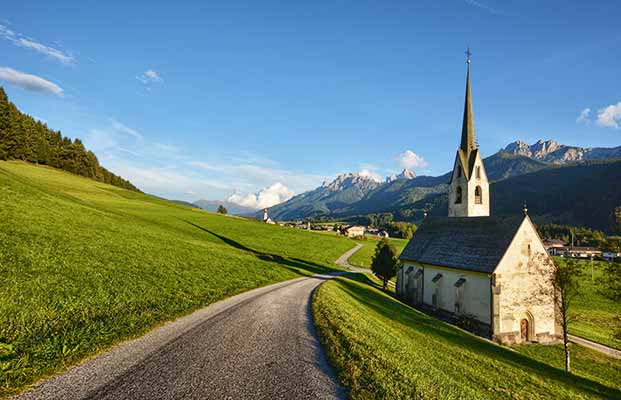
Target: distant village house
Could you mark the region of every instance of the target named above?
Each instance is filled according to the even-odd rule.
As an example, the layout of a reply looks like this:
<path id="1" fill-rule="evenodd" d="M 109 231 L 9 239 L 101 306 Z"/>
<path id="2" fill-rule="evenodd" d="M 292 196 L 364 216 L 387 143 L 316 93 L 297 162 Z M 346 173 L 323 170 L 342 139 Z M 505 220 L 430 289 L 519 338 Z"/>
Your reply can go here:
<path id="1" fill-rule="evenodd" d="M 364 226 L 360 226 L 354 225 L 355 226 L 350 226 L 342 228 L 341 231 L 343 235 L 349 238 L 361 237 L 364 236 L 366 228 Z"/>

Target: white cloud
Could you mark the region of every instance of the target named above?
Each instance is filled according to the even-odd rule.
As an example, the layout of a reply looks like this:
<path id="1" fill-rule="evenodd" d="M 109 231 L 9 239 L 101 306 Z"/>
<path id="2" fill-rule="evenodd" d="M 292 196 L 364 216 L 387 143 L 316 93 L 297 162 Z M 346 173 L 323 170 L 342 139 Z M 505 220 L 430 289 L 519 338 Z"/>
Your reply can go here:
<path id="1" fill-rule="evenodd" d="M 424 168 L 428 166 L 427 161 L 422 157 L 410 150 L 406 150 L 406 151 L 400 154 L 395 157 L 401 167 L 406 168 Z"/>
<path id="2" fill-rule="evenodd" d="M 580 113 L 577 119 L 576 120 L 577 123 L 588 124 L 590 123 L 590 119 L 591 109 L 589 108 L 584 108 Z"/>
<path id="3" fill-rule="evenodd" d="M 163 82 L 163 80 L 157 72 L 151 69 L 147 69 L 142 75 L 136 76 L 136 79 L 146 85 L 153 83 L 158 83 Z"/>
<path id="4" fill-rule="evenodd" d="M 56 60 L 64 64 L 69 65 L 75 63 L 75 58 L 69 53 L 65 51 L 49 46 L 43 44 L 26 37 L 25 36 L 10 29 L 4 25 L 0 25 L 0 37 L 10 41 L 15 45 L 24 48 L 32 50 Z"/>
<path id="5" fill-rule="evenodd" d="M 382 178 L 379 174 L 372 170 L 365 168 L 364 168 L 357 174 L 364 177 L 368 177 L 378 182 L 382 182 Z"/>
<path id="6" fill-rule="evenodd" d="M 293 192 L 279 181 L 253 194 L 248 194 L 244 195 L 235 193 L 228 198 L 227 201 L 246 207 L 257 209 L 268 208 L 272 206 L 288 200 L 293 196 Z"/>
<path id="7" fill-rule="evenodd" d="M 617 128 L 617 129 L 621 127 L 621 102 L 608 106 L 599 110 L 598 111 L 596 123 L 603 127 Z"/>
<path id="8" fill-rule="evenodd" d="M 61 96 L 63 93 L 63 89 L 54 83 L 37 76 L 29 74 L 6 67 L 0 67 L 0 79 L 25 89 L 40 92 L 50 93 Z"/>

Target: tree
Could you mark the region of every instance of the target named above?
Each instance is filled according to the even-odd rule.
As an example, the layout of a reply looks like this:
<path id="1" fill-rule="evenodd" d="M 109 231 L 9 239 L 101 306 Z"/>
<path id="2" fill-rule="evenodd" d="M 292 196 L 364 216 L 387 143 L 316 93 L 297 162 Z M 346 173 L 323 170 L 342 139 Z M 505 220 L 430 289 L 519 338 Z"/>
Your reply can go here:
<path id="1" fill-rule="evenodd" d="M 621 206 L 617 206 L 619 207 L 615 207 L 613 214 L 613 232 L 618 233 L 616 234 L 621 234 Z"/>
<path id="2" fill-rule="evenodd" d="M 389 280 L 396 275 L 398 264 L 397 252 L 394 246 L 386 239 L 382 239 L 378 244 L 375 250 L 375 253 L 372 259 L 371 270 L 383 283 L 383 288 L 386 289 Z"/>
<path id="3" fill-rule="evenodd" d="M 28 115 L 21 113 L 14 104 L 9 101 L 4 90 L 0 86 L 0 160 L 11 159 L 18 159 L 34 163 L 39 163 L 47 165 L 113 185 L 139 192 L 137 188 L 128 181 L 111 173 L 100 165 L 94 153 L 87 151 L 81 141 L 77 138 L 73 141 L 67 137 L 63 137 L 61 132 L 49 129 L 46 124 L 40 122 Z"/>
<path id="4" fill-rule="evenodd" d="M 579 284 L 582 273 L 578 260 L 573 259 L 567 259 L 555 263 L 552 272 L 551 279 L 554 289 L 554 297 L 556 309 L 563 331 L 563 341 L 565 357 L 565 370 L 571 373 L 568 333 L 568 324 L 571 320 L 569 315 L 569 311 L 573 303 L 573 301 L 579 293 Z"/>
<path id="5" fill-rule="evenodd" d="M 225 205 L 219 205 L 217 209 L 217 213 L 222 214 L 227 214 L 228 212 L 228 210 L 223 206 Z"/>

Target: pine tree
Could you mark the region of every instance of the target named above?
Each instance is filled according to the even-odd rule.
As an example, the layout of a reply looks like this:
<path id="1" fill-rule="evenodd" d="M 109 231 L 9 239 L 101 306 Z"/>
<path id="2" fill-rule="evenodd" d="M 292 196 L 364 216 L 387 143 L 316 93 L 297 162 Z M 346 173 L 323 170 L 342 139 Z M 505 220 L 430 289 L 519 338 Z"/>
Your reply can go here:
<path id="1" fill-rule="evenodd" d="M 99 181 L 125 188 L 130 190 L 139 191 L 135 186 L 128 181 L 111 173 L 100 165 L 94 153 L 86 150 L 80 139 L 72 140 L 62 135 L 60 131 L 53 131 L 44 124 L 27 115 L 21 113 L 14 104 L 10 102 L 3 88 L 0 86 L 0 160 L 13 159 L 18 159 L 34 163 L 39 163 L 62 169 L 72 173 L 95 179 Z"/>

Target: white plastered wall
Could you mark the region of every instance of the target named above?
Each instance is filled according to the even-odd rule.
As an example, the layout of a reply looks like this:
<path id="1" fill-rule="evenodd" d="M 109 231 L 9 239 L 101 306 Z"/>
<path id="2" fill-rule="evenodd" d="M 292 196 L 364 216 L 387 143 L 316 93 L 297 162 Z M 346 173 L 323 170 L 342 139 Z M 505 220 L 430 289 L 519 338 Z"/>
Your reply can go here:
<path id="1" fill-rule="evenodd" d="M 556 334 L 553 292 L 549 281 L 546 277 L 553 267 L 552 261 L 545 250 L 543 244 L 529 218 L 525 218 L 511 244 L 507 250 L 495 272 L 496 287 L 500 286 L 500 291 L 498 295 L 498 325 L 499 331 L 493 334 L 505 334 L 513 332 L 520 332 L 520 321 L 525 318 L 533 320 L 530 328 L 535 336 L 528 339 L 536 341 L 536 334 Z"/>

